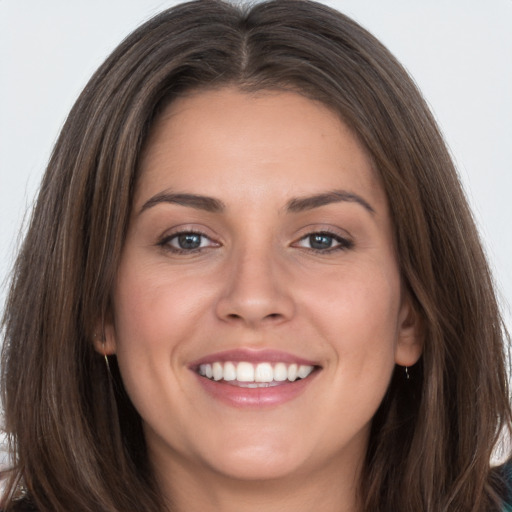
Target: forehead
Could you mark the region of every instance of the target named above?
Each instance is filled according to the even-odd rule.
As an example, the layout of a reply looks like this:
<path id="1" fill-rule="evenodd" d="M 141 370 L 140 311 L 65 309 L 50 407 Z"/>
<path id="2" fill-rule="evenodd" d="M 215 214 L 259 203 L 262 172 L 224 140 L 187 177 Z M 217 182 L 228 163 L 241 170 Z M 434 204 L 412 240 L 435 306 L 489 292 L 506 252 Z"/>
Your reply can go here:
<path id="1" fill-rule="evenodd" d="M 167 107 L 155 123 L 148 139 L 141 163 L 141 176 L 136 195 L 136 204 L 149 195 L 168 188 L 179 189 L 213 195 L 247 194 L 246 200 L 255 195 L 268 194 L 271 186 L 280 191 L 284 202 L 286 194 L 301 195 L 322 192 L 327 189 L 342 188 L 363 190 L 379 203 L 385 200 L 379 178 L 365 149 L 339 116 L 320 102 L 314 101 L 294 92 L 265 91 L 256 93 L 241 92 L 234 87 L 192 93 L 176 100 Z"/>

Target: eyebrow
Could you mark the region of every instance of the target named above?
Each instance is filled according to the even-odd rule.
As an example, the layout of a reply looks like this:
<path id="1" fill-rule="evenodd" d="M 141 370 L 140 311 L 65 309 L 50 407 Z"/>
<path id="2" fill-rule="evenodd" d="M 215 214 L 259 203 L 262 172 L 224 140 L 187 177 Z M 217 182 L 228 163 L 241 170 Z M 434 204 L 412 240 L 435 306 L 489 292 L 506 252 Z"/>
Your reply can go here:
<path id="1" fill-rule="evenodd" d="M 357 194 L 342 190 L 336 190 L 305 197 L 291 199 L 286 205 L 285 210 L 292 213 L 298 213 L 334 203 L 345 202 L 350 202 L 358 204 L 364 207 L 370 213 L 375 215 L 375 210 L 367 201 Z M 176 204 L 213 213 L 219 213 L 225 211 L 225 204 L 221 201 L 215 198 L 201 195 L 186 193 L 177 193 L 163 192 L 152 197 L 144 203 L 139 213 L 140 214 L 146 210 L 160 204 L 165 203 Z"/>
<path id="2" fill-rule="evenodd" d="M 286 210 L 290 212 L 297 213 L 309 210 L 334 203 L 345 202 L 349 202 L 356 203 L 364 207 L 370 214 L 375 214 L 375 210 L 365 199 L 358 195 L 344 190 L 336 190 L 305 197 L 292 199 L 287 203 Z"/>
<path id="3" fill-rule="evenodd" d="M 140 214 L 146 210 L 162 203 L 170 203 L 214 213 L 222 212 L 225 208 L 224 202 L 214 198 L 200 195 L 185 193 L 175 193 L 163 192 L 152 197 L 144 203 L 139 213 Z"/>

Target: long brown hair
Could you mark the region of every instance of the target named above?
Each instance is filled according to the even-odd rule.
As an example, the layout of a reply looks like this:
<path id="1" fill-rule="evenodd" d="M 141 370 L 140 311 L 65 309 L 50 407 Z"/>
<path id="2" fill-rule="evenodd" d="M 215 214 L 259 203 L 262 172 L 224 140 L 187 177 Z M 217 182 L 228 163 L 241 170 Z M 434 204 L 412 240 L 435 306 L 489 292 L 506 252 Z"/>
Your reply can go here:
<path id="1" fill-rule="evenodd" d="M 124 241 L 140 157 L 149 129 L 165 105 L 187 90 L 235 85 L 243 90 L 289 89 L 321 101 L 339 114 L 366 147 L 380 176 L 389 201 L 403 282 L 412 297 L 424 329 L 424 350 L 420 362 L 409 370 L 409 380 L 398 367 L 383 402 L 374 419 L 360 491 L 366 511 L 498 511 L 502 484 L 490 469 L 490 460 L 500 432 L 509 428 L 511 419 L 505 362 L 506 335 L 494 294 L 493 284 L 475 226 L 449 155 L 432 115 L 406 71 L 375 38 L 347 17 L 323 5 L 303 0 L 273 0 L 245 8 L 214 0 L 201 0 L 173 7 L 152 19 L 124 40 L 91 79 L 71 111 L 51 156 L 24 244 L 17 259 L 3 321 L 4 337 L 2 387 L 6 431 L 11 446 L 12 464 L 2 504 L 8 510 L 14 507 L 22 485 L 40 511 L 159 511 L 165 508 L 147 459 L 140 418 L 127 397 L 113 356 L 108 374 L 102 357 L 93 348 L 94 329 L 110 314 L 109 299 Z"/>

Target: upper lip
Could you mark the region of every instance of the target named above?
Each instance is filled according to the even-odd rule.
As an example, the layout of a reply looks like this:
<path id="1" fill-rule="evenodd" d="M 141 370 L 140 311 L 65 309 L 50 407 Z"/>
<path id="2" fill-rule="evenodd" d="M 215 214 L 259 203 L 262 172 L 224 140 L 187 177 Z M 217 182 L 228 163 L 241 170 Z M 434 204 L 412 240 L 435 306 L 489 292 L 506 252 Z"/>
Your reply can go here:
<path id="1" fill-rule="evenodd" d="M 233 349 L 210 354 L 192 362 L 189 366 L 194 369 L 203 364 L 211 364 L 215 362 L 248 362 L 257 364 L 263 362 L 276 363 L 281 362 L 291 364 L 295 363 L 300 365 L 319 366 L 318 362 L 303 358 L 284 351 L 268 349 L 262 349 L 258 350 L 252 349 Z"/>

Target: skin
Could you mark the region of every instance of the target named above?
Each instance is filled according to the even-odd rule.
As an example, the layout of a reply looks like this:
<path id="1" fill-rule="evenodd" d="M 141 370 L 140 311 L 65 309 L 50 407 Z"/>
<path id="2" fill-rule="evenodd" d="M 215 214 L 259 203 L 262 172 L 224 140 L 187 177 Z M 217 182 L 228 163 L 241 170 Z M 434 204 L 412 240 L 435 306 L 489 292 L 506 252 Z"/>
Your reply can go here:
<path id="1" fill-rule="evenodd" d="M 292 92 L 243 93 L 232 87 L 187 95 L 171 104 L 154 126 L 143 159 L 131 219 L 113 294 L 112 321 L 105 327 L 106 342 L 96 349 L 117 355 L 124 384 L 143 421 L 150 457 L 162 488 L 178 511 L 198 510 L 232 512 L 265 511 L 358 511 L 357 486 L 367 444 L 371 420 L 385 393 L 395 364 L 411 366 L 419 359 L 421 347 L 416 318 L 401 283 L 387 201 L 369 157 L 348 128 L 325 106 Z M 190 364 L 212 353 L 241 348 L 253 350 L 273 349 L 316 362 L 321 368 L 296 398 L 271 407 L 237 408 L 214 398 L 204 390 Z M 224 203 L 222 212 L 159 200 L 168 193 L 204 195 Z M 288 208 L 292 200 L 337 190 L 345 193 L 342 199 L 297 210 Z M 177 252 L 176 232 L 201 232 L 199 250 Z M 333 233 L 323 248 L 312 249 L 310 233 Z"/>

